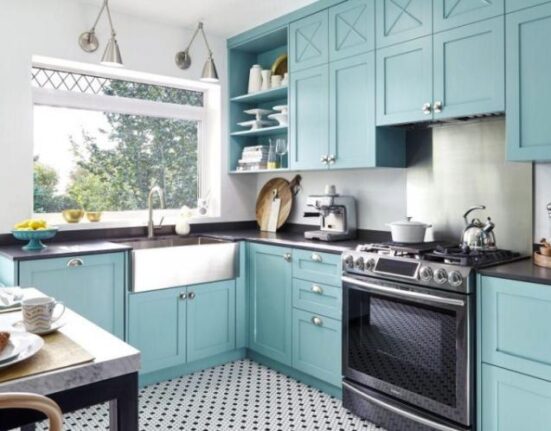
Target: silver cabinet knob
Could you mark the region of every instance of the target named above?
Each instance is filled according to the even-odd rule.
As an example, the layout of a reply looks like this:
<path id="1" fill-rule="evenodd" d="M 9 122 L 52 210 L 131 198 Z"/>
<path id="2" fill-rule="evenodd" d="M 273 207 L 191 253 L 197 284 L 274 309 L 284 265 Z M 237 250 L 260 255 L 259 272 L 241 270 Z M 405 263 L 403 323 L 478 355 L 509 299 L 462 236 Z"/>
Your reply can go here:
<path id="1" fill-rule="evenodd" d="M 317 316 L 313 316 L 311 320 L 312 323 L 317 326 L 322 326 L 323 324 L 323 322 L 321 318 Z"/>
<path id="2" fill-rule="evenodd" d="M 336 156 L 332 154 L 328 156 L 327 160 L 329 164 L 332 164 L 336 162 Z"/>
<path id="3" fill-rule="evenodd" d="M 183 300 L 187 299 L 187 293 L 183 292 L 181 293 L 180 293 L 179 297 L 182 301 Z"/>
<path id="4" fill-rule="evenodd" d="M 323 290 L 321 286 L 314 284 L 313 284 L 311 288 L 311 290 L 313 293 L 320 294 L 320 295 L 323 294 Z"/>
<path id="5" fill-rule="evenodd" d="M 287 260 L 285 261 L 290 262 L 292 260 L 292 256 L 291 253 L 285 253 L 283 256 L 284 260 Z"/>
<path id="6" fill-rule="evenodd" d="M 327 164 L 328 162 L 328 155 L 322 155 L 320 160 L 321 160 L 322 163 Z"/>
<path id="7" fill-rule="evenodd" d="M 425 115 L 427 115 L 431 114 L 432 111 L 431 104 L 427 102 L 428 103 L 424 103 L 422 107 L 422 110 Z"/>
<path id="8" fill-rule="evenodd" d="M 433 107 L 433 109 L 435 113 L 438 113 L 442 112 L 443 106 L 443 102 L 441 101 L 435 101 Z"/>
<path id="9" fill-rule="evenodd" d="M 79 267 L 84 265 L 84 261 L 82 259 L 78 258 L 73 258 L 68 261 L 66 266 L 69 267 Z"/>
<path id="10" fill-rule="evenodd" d="M 319 254 L 315 253 L 313 253 L 311 257 L 311 259 L 315 262 L 322 262 L 322 258 Z"/>
<path id="11" fill-rule="evenodd" d="M 193 292 L 189 292 L 191 293 L 188 293 L 187 297 L 189 300 L 193 300 L 196 296 L 197 295 Z"/>

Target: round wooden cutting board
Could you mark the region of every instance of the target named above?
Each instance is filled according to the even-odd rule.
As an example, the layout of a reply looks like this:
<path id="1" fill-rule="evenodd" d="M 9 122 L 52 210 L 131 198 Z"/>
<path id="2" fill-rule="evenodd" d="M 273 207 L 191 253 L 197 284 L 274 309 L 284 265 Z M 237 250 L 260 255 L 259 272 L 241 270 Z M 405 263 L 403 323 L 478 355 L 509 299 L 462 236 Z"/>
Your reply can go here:
<path id="1" fill-rule="evenodd" d="M 261 230 L 267 230 L 268 223 L 274 194 L 274 190 L 277 190 L 277 195 L 281 201 L 277 225 L 278 230 L 287 220 L 291 211 L 294 197 L 297 193 L 301 178 L 300 175 L 297 175 L 290 181 L 280 177 L 271 179 L 263 186 L 257 198 L 256 205 L 256 220 Z"/>

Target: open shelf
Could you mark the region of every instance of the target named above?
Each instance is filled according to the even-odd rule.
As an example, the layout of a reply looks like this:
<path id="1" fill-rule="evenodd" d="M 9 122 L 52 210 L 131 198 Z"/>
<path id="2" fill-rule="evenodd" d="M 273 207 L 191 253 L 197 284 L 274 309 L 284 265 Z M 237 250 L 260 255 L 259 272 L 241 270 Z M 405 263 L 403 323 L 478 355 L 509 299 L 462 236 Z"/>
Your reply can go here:
<path id="1" fill-rule="evenodd" d="M 247 130 L 235 132 L 231 133 L 231 136 L 237 137 L 239 136 L 248 137 L 252 137 L 267 136 L 281 134 L 286 133 L 288 129 L 288 126 L 275 126 L 271 127 L 266 127 L 253 130 Z"/>
<path id="2" fill-rule="evenodd" d="M 260 103 L 267 102 L 280 99 L 287 97 L 287 86 L 283 86 L 285 87 L 280 87 L 248 94 L 238 96 L 231 99 L 232 102 L 247 103 Z"/>

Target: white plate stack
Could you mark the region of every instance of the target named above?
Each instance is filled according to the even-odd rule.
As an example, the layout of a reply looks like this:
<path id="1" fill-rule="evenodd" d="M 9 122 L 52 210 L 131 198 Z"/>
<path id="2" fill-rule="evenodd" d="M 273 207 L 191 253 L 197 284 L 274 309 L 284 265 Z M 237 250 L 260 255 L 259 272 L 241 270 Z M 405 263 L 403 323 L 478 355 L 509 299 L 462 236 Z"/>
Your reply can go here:
<path id="1" fill-rule="evenodd" d="M 255 146 L 251 146 L 243 148 L 241 159 L 238 162 L 237 171 L 250 171 L 255 170 L 266 169 L 267 165 L 268 154 L 269 148 L 264 145 L 259 145 Z"/>

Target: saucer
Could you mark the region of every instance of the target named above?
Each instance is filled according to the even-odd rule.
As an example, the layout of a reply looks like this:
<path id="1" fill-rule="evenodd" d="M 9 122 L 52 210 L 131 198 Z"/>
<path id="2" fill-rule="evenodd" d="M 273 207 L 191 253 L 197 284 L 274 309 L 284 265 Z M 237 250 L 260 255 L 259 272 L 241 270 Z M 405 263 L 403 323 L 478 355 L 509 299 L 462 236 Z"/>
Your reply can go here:
<path id="1" fill-rule="evenodd" d="M 27 331 L 22 320 L 17 322 L 15 322 L 12 326 L 17 329 L 22 330 L 24 330 L 30 333 L 38 335 L 47 335 L 56 331 L 63 327 L 66 323 L 65 321 L 58 321 L 53 323 L 49 329 L 38 331 Z"/>

